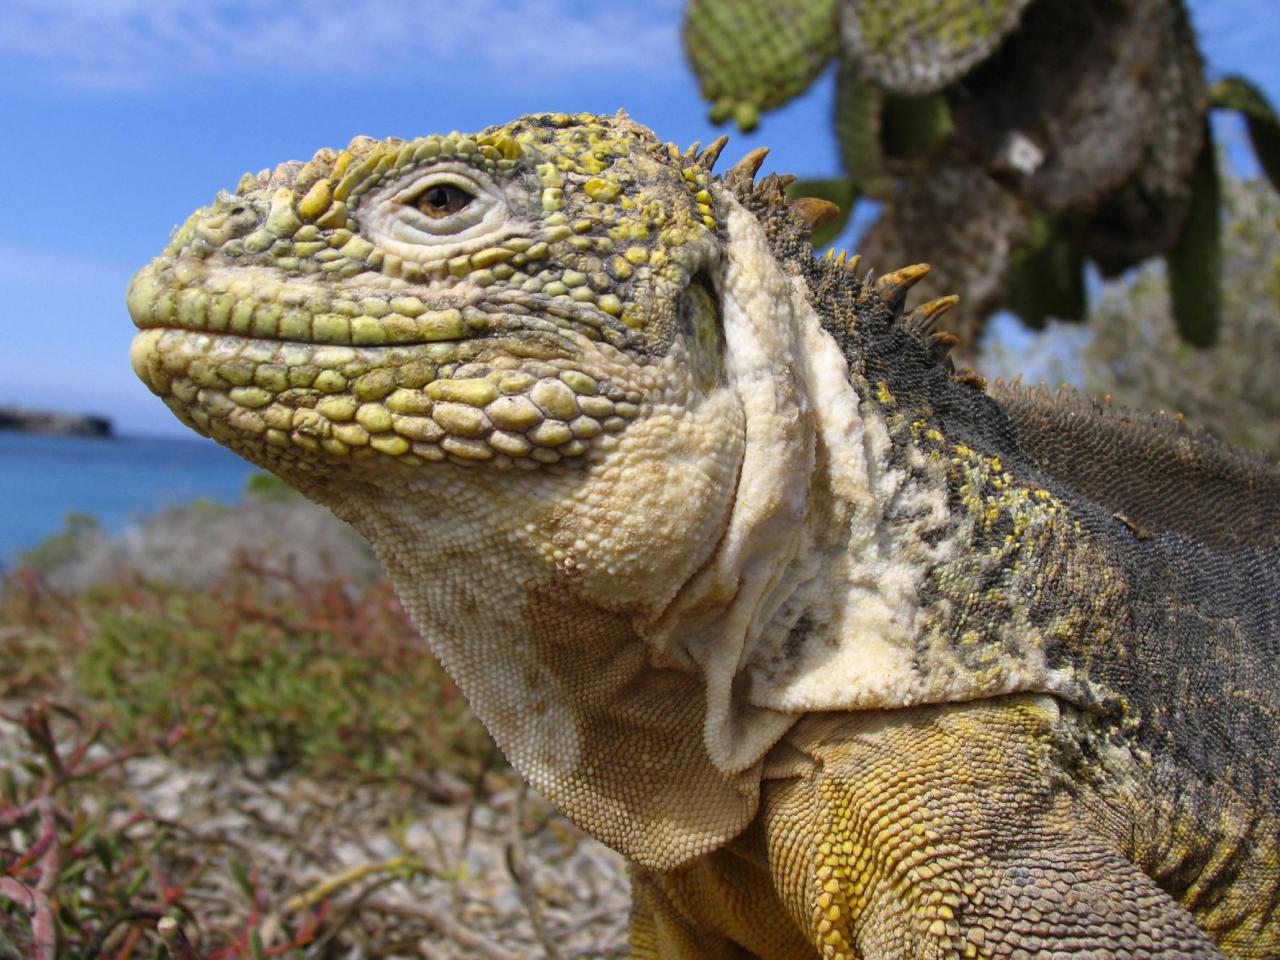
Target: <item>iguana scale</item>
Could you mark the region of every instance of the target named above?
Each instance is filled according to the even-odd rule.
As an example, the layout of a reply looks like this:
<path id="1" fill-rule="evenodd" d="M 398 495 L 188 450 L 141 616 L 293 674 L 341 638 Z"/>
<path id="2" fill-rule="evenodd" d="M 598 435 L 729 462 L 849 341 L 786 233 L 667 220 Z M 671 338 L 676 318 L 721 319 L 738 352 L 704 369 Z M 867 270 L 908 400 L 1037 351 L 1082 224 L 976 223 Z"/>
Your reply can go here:
<path id="1" fill-rule="evenodd" d="M 873 278 L 812 254 L 808 236 L 824 205 L 784 199 L 785 177 L 756 178 L 761 152 L 714 176 L 722 143 L 681 151 L 625 117 L 543 114 L 465 135 L 356 141 L 256 175 L 193 214 L 129 287 L 134 369 L 185 423 L 273 471 L 353 524 L 371 540 L 413 619 L 515 766 L 572 819 L 635 862 L 632 955 L 639 958 L 1276 957 L 1280 952 L 1277 780 L 1280 482 L 1273 464 L 1118 414 L 1005 388 L 999 403 L 972 377 L 955 379 L 930 324 L 948 301 L 903 308 L 920 266 Z M 1183 476 L 1215 478 L 1210 495 L 1143 484 L 1163 468 L 1125 445 L 1150 433 L 1155 457 L 1181 450 Z M 1077 465 L 1082 456 L 1113 462 L 1113 474 Z"/>

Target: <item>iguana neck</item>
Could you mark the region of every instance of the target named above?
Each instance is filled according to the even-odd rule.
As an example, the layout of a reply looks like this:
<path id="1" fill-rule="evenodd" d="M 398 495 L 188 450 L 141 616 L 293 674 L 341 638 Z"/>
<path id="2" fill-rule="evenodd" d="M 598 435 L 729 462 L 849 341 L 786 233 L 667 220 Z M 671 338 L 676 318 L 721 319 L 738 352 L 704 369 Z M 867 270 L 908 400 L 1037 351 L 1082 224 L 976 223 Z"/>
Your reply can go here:
<path id="1" fill-rule="evenodd" d="M 683 441 L 663 434 L 664 456 L 639 456 L 625 490 L 630 508 L 612 521 L 598 512 L 621 492 L 604 471 L 554 473 L 519 488 L 523 503 L 513 508 L 501 474 L 437 475 L 416 491 L 397 486 L 394 500 L 353 489 L 349 508 L 328 499 L 375 543 L 412 616 L 518 769 L 583 826 L 642 863 L 667 869 L 724 843 L 754 815 L 762 758 L 803 711 L 887 707 L 1049 687 L 1035 643 L 1013 650 L 1004 635 L 979 636 L 974 649 L 996 652 L 993 669 L 973 671 L 953 649 L 955 595 L 938 593 L 938 570 L 958 571 L 945 587 L 968 591 L 967 556 L 990 531 L 982 526 L 985 491 L 1001 482 L 986 460 L 966 482 L 962 455 L 905 394 L 900 400 L 834 339 L 801 267 L 779 259 L 755 216 L 727 197 L 729 242 L 714 275 L 723 313 L 722 377 L 709 393 L 672 401 L 703 426 L 687 436 L 715 456 L 675 457 Z M 590 757 L 643 757 L 645 772 L 601 770 Z M 609 563 L 596 564 L 590 537 L 610 537 Z M 671 823 L 662 835 L 644 830 L 656 815 Z M 645 523 L 642 537 L 609 523 Z M 642 431 L 632 428 L 621 442 L 644 444 Z M 643 543 L 647 554 L 618 548 Z"/>
<path id="2" fill-rule="evenodd" d="M 724 279 L 728 370 L 742 397 L 747 440 L 738 492 L 726 532 L 711 561 L 689 582 L 646 636 L 659 661 L 697 667 L 707 688 L 706 748 L 713 762 L 726 773 L 745 770 L 760 757 L 765 742 L 801 712 L 900 707 L 1021 692 L 1050 692 L 1076 702 L 1098 703 L 1109 696 L 1061 650 L 1100 642 L 1121 620 L 1126 575 L 1078 528 L 1077 504 L 1064 501 L 1000 429 L 1007 422 L 980 392 L 955 383 L 935 364 L 921 363 L 919 380 L 879 378 L 880 354 L 892 349 L 917 350 L 879 301 L 830 302 L 816 295 L 813 261 L 788 261 L 784 244 L 766 234 L 756 217 L 730 215 L 730 264 Z M 972 432 L 964 421 L 997 426 Z M 1064 602 L 1082 594 L 1090 603 Z M 898 338 L 889 347 L 875 337 Z"/>
<path id="3" fill-rule="evenodd" d="M 347 503 L 328 501 L 374 542 L 409 612 L 518 769 L 586 828 L 641 862 L 668 868 L 721 844 L 747 823 L 755 810 L 761 758 L 795 720 L 794 713 L 757 702 L 753 680 L 817 594 L 855 589 L 866 594 L 859 606 L 867 631 L 908 628 L 894 622 L 893 600 L 870 573 L 851 588 L 846 554 L 877 546 L 878 493 L 901 482 L 874 465 L 888 437 L 874 407 L 863 410 L 843 355 L 822 328 L 801 278 L 780 268 L 756 219 L 730 198 L 728 256 L 716 267 L 724 327 L 723 375 L 718 386 L 692 407 L 718 426 L 715 460 L 672 456 L 635 458 L 640 467 L 665 471 L 627 483 L 627 496 L 698 498 L 692 516 L 704 529 L 673 528 L 671 546 L 628 568 L 596 568 L 574 539 L 606 532 L 619 547 L 630 538 L 601 518 L 588 530 L 568 504 L 604 503 L 617 494 L 601 474 L 565 472 L 520 488 L 526 503 L 508 510 L 502 475 L 475 473 L 453 484 L 442 471 L 418 490 L 397 487 L 395 498 L 351 490 Z M 643 776 L 580 768 L 589 757 L 643 756 L 652 769 Z M 636 543 L 655 542 L 664 511 L 632 503 L 624 514 L 650 524 Z M 643 826 L 656 815 L 672 823 L 658 848 Z M 576 558 L 571 567 L 545 551 L 558 541 Z M 621 609 L 614 599 L 625 595 L 637 601 Z M 657 587 L 656 572 L 669 578 L 670 588 Z"/>

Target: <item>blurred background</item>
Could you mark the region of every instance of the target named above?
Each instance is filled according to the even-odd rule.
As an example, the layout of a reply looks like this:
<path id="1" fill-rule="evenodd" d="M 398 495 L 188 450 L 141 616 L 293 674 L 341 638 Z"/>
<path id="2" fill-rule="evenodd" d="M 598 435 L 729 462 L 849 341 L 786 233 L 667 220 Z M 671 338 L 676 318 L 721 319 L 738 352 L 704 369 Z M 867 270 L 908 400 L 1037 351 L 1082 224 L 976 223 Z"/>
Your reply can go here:
<path id="1" fill-rule="evenodd" d="M 723 166 L 762 144 L 773 148 L 763 170 L 796 174 L 795 194 L 828 197 L 847 213 L 819 240 L 865 255 L 860 270 L 888 271 L 924 259 L 935 266 L 911 302 L 958 292 L 961 303 L 939 320 L 957 366 L 1073 387 L 1172 415 L 1256 450 L 1280 449 L 1280 137 L 1280 13 L 1275 0 L 655 0 L 633 3 L 574 0 L 317 0 L 286 4 L 255 0 L 6 0 L 0 19 L 0 212 L 0 960 L 165 957 L 157 920 L 173 917 L 193 943 L 166 951 L 177 958 L 622 958 L 628 889 L 623 862 L 524 791 L 407 620 L 366 545 L 347 527 L 176 421 L 131 373 L 125 286 L 189 213 L 251 172 L 352 139 L 477 129 L 531 111 L 627 112 L 680 145 L 731 133 Z"/>

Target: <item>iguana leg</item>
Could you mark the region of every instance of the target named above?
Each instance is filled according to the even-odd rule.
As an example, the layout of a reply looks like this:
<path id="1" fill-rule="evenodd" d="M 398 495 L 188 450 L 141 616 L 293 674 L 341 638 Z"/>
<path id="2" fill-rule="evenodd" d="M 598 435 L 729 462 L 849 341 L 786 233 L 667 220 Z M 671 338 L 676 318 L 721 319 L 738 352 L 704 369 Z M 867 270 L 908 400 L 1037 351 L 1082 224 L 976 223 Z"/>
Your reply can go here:
<path id="1" fill-rule="evenodd" d="M 684 869 L 664 874 L 641 869 L 632 871 L 631 957 L 635 960 L 805 960 L 815 955 L 803 931 L 787 917 L 774 885 L 764 853 L 763 838 L 758 835 L 702 858 Z"/>
<path id="2" fill-rule="evenodd" d="M 1143 958 L 1147 960 L 1208 960 L 1224 956 L 1190 915 L 1125 856 L 1132 827 L 1123 814 L 1101 814 L 1061 769 L 1058 713 L 1048 698 L 1020 697 L 1005 700 L 805 719 L 786 740 L 788 775 L 766 781 L 761 812 L 746 835 L 689 867 L 663 875 L 639 870 L 634 877 L 633 957 L 667 960 L 758 957 L 762 960 L 959 960 L 963 958 Z"/>
<path id="3" fill-rule="evenodd" d="M 727 938 L 702 928 L 695 919 L 682 911 L 670 895 L 661 875 L 637 869 L 632 876 L 632 908 L 629 939 L 630 957 L 634 960 L 694 960 L 701 957 L 707 960 L 749 960 L 750 954 Z"/>
<path id="4" fill-rule="evenodd" d="M 790 739 L 816 763 L 807 775 L 768 784 L 762 816 L 774 876 L 791 914 L 800 916 L 819 956 L 884 960 L 979 957 L 1125 957 L 1179 960 L 1224 956 L 1187 912 L 1121 853 L 1124 838 L 1105 835 L 1124 825 L 1095 822 L 1061 768 L 1057 709 L 1049 698 L 1023 697 L 995 701 L 849 715 L 809 724 L 809 743 L 802 725 Z"/>

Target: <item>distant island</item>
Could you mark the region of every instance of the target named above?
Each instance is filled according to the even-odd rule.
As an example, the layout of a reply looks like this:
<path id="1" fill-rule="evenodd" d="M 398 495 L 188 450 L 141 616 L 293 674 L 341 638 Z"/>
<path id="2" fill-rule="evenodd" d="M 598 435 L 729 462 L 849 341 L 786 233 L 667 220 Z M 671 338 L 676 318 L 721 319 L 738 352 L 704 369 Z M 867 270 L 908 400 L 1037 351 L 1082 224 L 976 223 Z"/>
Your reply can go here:
<path id="1" fill-rule="evenodd" d="M 10 430 L 22 432 L 85 437 L 110 437 L 113 433 L 112 423 L 108 418 L 94 415 L 32 410 L 18 407 L 0 406 L 0 430 Z"/>

